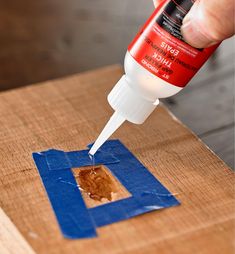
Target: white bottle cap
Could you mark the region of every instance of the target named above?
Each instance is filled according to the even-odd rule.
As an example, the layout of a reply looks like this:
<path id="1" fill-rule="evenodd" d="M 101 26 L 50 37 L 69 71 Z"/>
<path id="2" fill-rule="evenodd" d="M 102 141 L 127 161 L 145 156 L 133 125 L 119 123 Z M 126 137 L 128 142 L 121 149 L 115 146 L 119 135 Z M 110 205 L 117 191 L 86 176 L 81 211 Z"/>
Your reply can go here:
<path id="1" fill-rule="evenodd" d="M 159 100 L 152 102 L 142 97 L 134 91 L 134 89 L 130 87 L 126 79 L 126 76 L 124 75 L 115 86 L 112 90 L 108 96 L 109 103 L 115 112 L 110 119 L 104 128 L 89 152 L 89 154 L 93 156 L 96 152 L 102 145 L 121 125 L 125 120 L 127 120 L 134 123 L 139 124 L 143 123 L 156 107 L 159 103 Z"/>
<path id="2" fill-rule="evenodd" d="M 140 95 L 129 85 L 125 75 L 122 76 L 122 77 L 114 87 L 108 96 L 108 101 L 111 106 L 114 110 L 114 111 L 118 112 L 127 120 L 133 123 L 138 124 L 142 124 L 153 111 L 159 103 L 159 99 L 154 102 L 151 101 L 146 99 Z"/>

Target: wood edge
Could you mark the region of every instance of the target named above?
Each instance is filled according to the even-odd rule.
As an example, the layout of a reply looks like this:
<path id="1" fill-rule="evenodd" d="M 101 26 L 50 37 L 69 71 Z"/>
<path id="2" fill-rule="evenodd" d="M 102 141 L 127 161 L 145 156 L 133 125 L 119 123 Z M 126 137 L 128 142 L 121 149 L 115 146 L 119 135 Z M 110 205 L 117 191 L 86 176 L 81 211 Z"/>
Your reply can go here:
<path id="1" fill-rule="evenodd" d="M 5 95 L 14 91 L 21 91 L 27 89 L 32 86 L 36 86 L 45 85 L 50 82 L 66 81 L 68 79 L 79 77 L 88 76 L 95 72 L 99 72 L 114 71 L 120 71 L 120 74 L 123 73 L 123 66 L 120 64 L 111 64 L 113 65 L 109 65 L 100 67 L 82 72 L 78 73 L 76 73 L 53 79 L 45 80 L 41 82 L 29 84 L 25 86 L 11 89 L 4 91 L 0 92 L 0 96 L 3 95 Z"/>
<path id="2" fill-rule="evenodd" d="M 16 253 L 16 248 L 17 250 L 17 254 L 35 254 L 34 250 L 32 248 L 10 219 L 6 214 L 0 206 L 0 250 L 1 254 L 5 254 Z"/>
<path id="3" fill-rule="evenodd" d="M 186 125 L 170 111 L 167 107 L 163 102 L 160 102 L 160 106 L 165 109 L 167 113 L 171 116 L 174 121 L 178 123 L 183 127 L 189 131 L 200 143 L 204 145 L 206 149 L 214 155 L 217 159 L 218 160 L 226 167 L 230 170 L 232 171 L 230 172 L 234 172 L 232 168 L 225 163 L 213 150 L 211 150 L 209 146 L 202 141 L 202 139 L 201 139 Z"/>

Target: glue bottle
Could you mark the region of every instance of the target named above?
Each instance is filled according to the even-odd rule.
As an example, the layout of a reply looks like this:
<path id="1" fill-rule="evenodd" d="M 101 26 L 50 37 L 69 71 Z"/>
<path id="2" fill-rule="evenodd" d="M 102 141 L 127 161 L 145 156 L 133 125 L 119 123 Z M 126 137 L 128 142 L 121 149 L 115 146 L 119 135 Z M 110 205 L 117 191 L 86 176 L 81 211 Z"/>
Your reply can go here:
<path id="1" fill-rule="evenodd" d="M 125 61 L 124 65 L 125 73 L 111 91 L 108 96 L 108 102 L 115 111 L 89 152 L 93 156 L 99 148 L 119 127 L 126 120 L 136 124 L 142 124 L 153 111 L 159 103 L 159 98 L 165 98 L 174 95 L 184 88 L 187 84 L 218 46 L 218 45 L 203 49 L 194 48 L 185 42 L 180 31 L 183 19 L 193 5 L 194 0 L 165 0 L 158 6 L 134 39 L 129 46 L 125 57 Z"/>

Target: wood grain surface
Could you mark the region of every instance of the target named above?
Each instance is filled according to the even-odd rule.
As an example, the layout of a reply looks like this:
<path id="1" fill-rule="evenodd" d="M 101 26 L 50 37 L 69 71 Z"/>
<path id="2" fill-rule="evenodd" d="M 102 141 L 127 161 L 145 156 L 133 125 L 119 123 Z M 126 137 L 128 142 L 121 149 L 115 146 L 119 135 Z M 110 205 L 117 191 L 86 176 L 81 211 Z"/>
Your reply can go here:
<path id="1" fill-rule="evenodd" d="M 84 149 L 88 143 L 93 142 L 113 112 L 106 101 L 106 96 L 114 84 L 121 77 L 122 69 L 118 66 L 112 66 L 82 74 L 6 92 L 0 94 L 0 205 L 36 253 L 87 253 L 91 254 L 148 253 L 161 253 L 165 254 L 178 253 L 201 253 L 210 254 L 233 253 L 234 247 L 234 174 L 225 163 L 214 154 L 188 129 L 180 122 L 163 106 L 159 106 L 147 121 L 141 126 L 126 123 L 115 133 L 114 138 L 119 138 L 137 157 L 180 201 L 180 206 L 153 212 L 97 229 L 100 237 L 84 240 L 70 240 L 63 238 L 31 156 L 32 152 L 53 148 L 61 149 L 66 151 Z"/>

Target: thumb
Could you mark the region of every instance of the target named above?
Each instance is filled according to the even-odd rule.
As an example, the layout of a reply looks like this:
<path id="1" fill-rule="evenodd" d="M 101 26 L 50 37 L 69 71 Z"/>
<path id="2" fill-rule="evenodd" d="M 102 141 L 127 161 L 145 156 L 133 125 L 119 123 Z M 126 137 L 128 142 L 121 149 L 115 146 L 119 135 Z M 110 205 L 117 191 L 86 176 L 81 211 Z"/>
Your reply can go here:
<path id="1" fill-rule="evenodd" d="M 228 38 L 234 34 L 234 0 L 197 0 L 194 4 L 189 12 L 185 17 L 181 29 L 182 34 L 186 42 L 197 48 L 203 48 L 211 46 L 227 38 Z"/>

